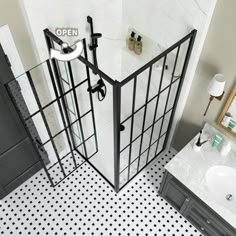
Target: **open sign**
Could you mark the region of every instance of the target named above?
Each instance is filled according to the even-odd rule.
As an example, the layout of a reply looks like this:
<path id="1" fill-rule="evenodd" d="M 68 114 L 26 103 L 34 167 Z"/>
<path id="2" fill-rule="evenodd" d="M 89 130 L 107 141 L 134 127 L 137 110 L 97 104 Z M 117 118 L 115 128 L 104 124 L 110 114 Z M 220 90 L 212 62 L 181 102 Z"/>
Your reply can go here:
<path id="1" fill-rule="evenodd" d="M 55 30 L 55 34 L 58 36 L 78 36 L 78 29 L 76 28 L 56 28 Z"/>

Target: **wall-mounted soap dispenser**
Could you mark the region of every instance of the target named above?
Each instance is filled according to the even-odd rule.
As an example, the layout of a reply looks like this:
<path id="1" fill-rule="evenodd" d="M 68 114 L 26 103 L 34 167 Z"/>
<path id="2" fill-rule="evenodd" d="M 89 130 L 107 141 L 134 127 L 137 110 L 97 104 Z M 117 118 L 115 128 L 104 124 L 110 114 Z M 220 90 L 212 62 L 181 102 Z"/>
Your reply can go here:
<path id="1" fill-rule="evenodd" d="M 136 42 L 135 34 L 136 33 L 132 31 L 131 35 L 128 40 L 128 46 L 129 50 L 134 51 Z"/>
<path id="2" fill-rule="evenodd" d="M 141 39 L 143 38 L 139 35 L 137 38 L 137 40 L 135 44 L 134 49 L 135 54 L 140 55 L 142 52 L 142 47 L 143 47 Z"/>

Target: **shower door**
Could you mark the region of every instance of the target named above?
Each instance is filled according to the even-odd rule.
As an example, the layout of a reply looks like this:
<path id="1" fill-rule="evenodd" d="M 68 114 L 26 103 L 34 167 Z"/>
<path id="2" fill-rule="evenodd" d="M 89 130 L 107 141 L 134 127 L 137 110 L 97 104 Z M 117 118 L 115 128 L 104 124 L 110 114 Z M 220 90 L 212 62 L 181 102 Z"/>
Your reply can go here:
<path id="1" fill-rule="evenodd" d="M 71 138 L 71 146 L 75 147 L 79 144 L 82 144 L 80 151 L 76 147 L 76 150 L 83 158 L 88 159 L 95 155 L 98 151 L 97 137 L 94 113 L 93 102 L 91 93 L 87 89 L 91 87 L 90 76 L 89 71 L 86 66 L 77 60 L 65 62 L 60 61 L 55 59 L 51 59 L 53 72 L 54 72 L 54 77 L 57 83 L 57 87 L 54 87 L 54 90 L 58 92 L 57 96 L 62 96 L 70 90 L 72 90 L 71 92 L 65 95 L 62 99 L 62 107 L 64 108 L 64 112 L 65 122 L 72 124 L 77 119 L 76 123 L 68 127 Z M 45 34 L 46 42 L 49 50 L 49 52 L 51 48 L 61 50 L 61 45 L 56 41 L 54 41 Z M 87 53 L 84 49 L 84 56 L 87 57 Z M 83 41 L 83 42 L 85 46 L 85 42 Z"/>
<path id="2" fill-rule="evenodd" d="M 71 96 L 67 96 L 63 105 L 66 109 L 66 115 L 69 122 L 74 120 L 76 116 L 85 116 L 77 124 L 72 131 L 75 142 L 82 143 L 82 145 L 79 150 L 76 150 L 78 155 L 83 157 L 84 160 L 114 189 L 114 181 L 113 136 L 113 128 L 112 90 L 114 82 L 113 80 L 88 60 L 86 39 L 83 39 L 83 53 L 77 58 L 68 62 L 63 62 L 52 59 L 52 66 L 56 80 L 59 81 L 59 92 L 62 93 L 66 92 L 74 84 L 86 82 Z M 100 116 L 96 117 L 98 122 L 97 127 L 95 124 L 95 119 L 91 88 L 91 79 L 96 80 L 98 76 L 106 81 L 107 91 L 106 100 L 99 104 L 95 102 L 97 106 L 96 109 L 96 116 L 100 111 L 102 115 L 104 109 L 100 109 L 102 105 L 106 104 L 105 110 L 106 114 L 101 121 Z M 49 52 L 51 48 L 58 50 L 61 50 L 61 46 L 63 41 L 46 28 L 44 32 Z M 74 49 L 68 48 L 69 52 Z M 96 71 L 96 76 L 92 73 Z M 73 98 L 77 96 L 77 100 Z M 106 141 L 107 138 L 110 141 Z"/>
<path id="3" fill-rule="evenodd" d="M 114 87 L 114 109 L 115 117 L 114 122 L 115 144 L 115 151 L 116 171 L 115 179 L 116 191 L 120 190 L 124 187 L 139 173 L 156 158 L 160 157 L 166 148 L 180 94 L 193 46 L 197 31 L 193 31 L 174 44 L 122 81 L 117 83 Z M 120 124 L 125 127 L 124 131 L 120 131 Z"/>
<path id="4" fill-rule="evenodd" d="M 6 84 L 7 90 L 18 110 L 20 116 L 33 141 L 34 148 L 41 152 L 48 153 L 49 161 L 47 161 L 40 155 L 37 157 L 42 160 L 43 167 L 44 167 L 48 178 L 52 186 L 58 185 L 78 168 L 87 160 L 88 160 L 98 152 L 96 129 L 94 116 L 93 103 L 91 95 L 87 90 L 91 85 L 89 74 L 85 65 L 81 63 L 74 65 L 75 62 L 68 62 L 66 63 L 48 59 Z M 20 88 L 24 97 L 24 101 L 29 110 L 29 114 L 24 113 L 22 106 L 14 90 L 17 86 Z M 37 130 L 32 130 L 30 126 L 31 121 L 35 126 Z M 40 138 L 34 138 L 34 132 L 38 132 Z M 78 77 L 76 71 L 77 70 L 80 72 Z"/>

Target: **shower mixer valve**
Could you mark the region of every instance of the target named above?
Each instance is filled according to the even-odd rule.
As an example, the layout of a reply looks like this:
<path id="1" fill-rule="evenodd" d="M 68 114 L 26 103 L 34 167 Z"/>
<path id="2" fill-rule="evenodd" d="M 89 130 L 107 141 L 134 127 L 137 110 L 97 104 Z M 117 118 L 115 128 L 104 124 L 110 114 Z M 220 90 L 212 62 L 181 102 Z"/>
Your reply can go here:
<path id="1" fill-rule="evenodd" d="M 99 100 L 100 101 L 101 101 L 105 98 L 106 94 L 106 87 L 102 79 L 99 79 L 96 84 L 92 86 L 87 89 L 88 92 L 96 93 L 97 92 Z"/>

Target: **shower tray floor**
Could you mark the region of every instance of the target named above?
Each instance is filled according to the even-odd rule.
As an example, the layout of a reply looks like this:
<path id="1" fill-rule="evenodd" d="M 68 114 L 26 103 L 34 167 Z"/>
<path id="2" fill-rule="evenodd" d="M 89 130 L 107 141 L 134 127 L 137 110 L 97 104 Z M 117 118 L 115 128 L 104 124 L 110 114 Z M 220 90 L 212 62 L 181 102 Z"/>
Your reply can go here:
<path id="1" fill-rule="evenodd" d="M 179 236 L 183 235 L 196 236 L 201 236 L 200 232 L 198 231 L 162 198 L 158 195 L 158 191 L 164 171 L 164 165 L 170 161 L 176 152 L 172 148 L 143 171 L 125 188 L 117 195 L 107 183 L 86 163 L 79 168 L 68 178 L 62 182 L 55 188 L 51 188 L 43 170 L 40 171 L 19 187 L 0 202 L 0 235 L 8 236 L 9 235 L 44 235 L 61 235 L 118 235 L 142 236 L 146 235 L 150 236 L 154 235 L 161 236 Z"/>

